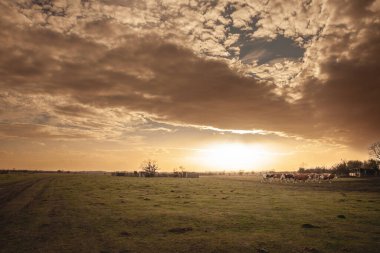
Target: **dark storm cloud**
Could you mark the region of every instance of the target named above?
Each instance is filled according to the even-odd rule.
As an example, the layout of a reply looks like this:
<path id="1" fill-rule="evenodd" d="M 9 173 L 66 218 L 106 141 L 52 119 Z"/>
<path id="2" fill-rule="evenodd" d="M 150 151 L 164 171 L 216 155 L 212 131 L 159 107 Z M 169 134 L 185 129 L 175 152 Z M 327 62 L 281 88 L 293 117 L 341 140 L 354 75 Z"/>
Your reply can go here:
<path id="1" fill-rule="evenodd" d="M 313 104 L 317 121 L 321 130 L 326 129 L 322 134 L 337 138 L 342 137 L 349 141 L 354 141 L 361 145 L 376 140 L 380 138 L 380 78 L 379 74 L 380 64 L 377 58 L 380 53 L 380 24 L 372 24 L 363 32 L 360 45 L 350 50 L 351 58 L 328 57 L 321 65 L 321 74 L 328 76 L 325 81 L 308 80 L 305 85 L 304 96 L 303 100 Z M 334 49 L 339 50 L 346 49 L 347 45 L 347 41 L 342 40 L 339 44 L 333 46 Z"/>
<path id="2" fill-rule="evenodd" d="M 227 129 L 261 129 L 275 131 L 315 138 L 333 138 L 339 142 L 347 143 L 358 142 L 366 144 L 376 138 L 380 138 L 378 129 L 380 104 L 380 91 L 379 78 L 377 73 L 380 68 L 378 60 L 380 31 L 379 23 L 362 21 L 352 26 L 350 22 L 347 26 L 352 34 L 360 32 L 360 36 L 352 38 L 351 34 L 338 34 L 343 31 L 333 25 L 335 36 L 328 34 L 316 41 L 321 44 L 320 52 L 326 54 L 318 63 L 324 78 L 308 77 L 300 81 L 299 88 L 302 98 L 291 102 L 286 91 L 279 95 L 275 84 L 250 77 L 245 77 L 230 68 L 225 61 L 205 59 L 189 49 L 164 39 L 159 34 L 142 35 L 135 31 L 120 36 L 115 32 L 102 31 L 104 27 L 112 27 L 112 21 L 108 18 L 85 25 L 84 34 L 62 33 L 41 27 L 29 26 L 18 26 L 7 20 L 0 25 L 1 57 L 0 61 L 1 87 L 4 92 L 8 90 L 16 91 L 27 96 L 31 94 L 47 94 L 53 96 L 67 97 L 84 105 L 79 107 L 67 106 L 56 106 L 55 111 L 63 115 L 75 114 L 77 108 L 81 115 L 88 113 L 86 106 L 102 108 L 119 107 L 152 115 L 162 121 L 217 127 Z M 336 6 L 335 19 L 353 19 L 360 17 L 375 20 L 376 14 L 367 9 L 373 1 L 354 1 L 341 10 Z M 91 40 L 92 34 L 98 36 L 103 33 L 116 37 L 118 43 L 111 46 L 102 42 Z M 102 1 L 108 4 L 120 4 L 121 1 Z"/>
<path id="3" fill-rule="evenodd" d="M 143 111 L 155 115 L 159 118 L 172 121 L 229 128 L 261 128 L 271 130 L 291 130 L 293 124 L 289 122 L 297 119 L 302 112 L 288 104 L 285 99 L 273 93 L 274 85 L 243 77 L 233 71 L 224 63 L 204 59 L 197 56 L 190 51 L 174 44 L 163 41 L 156 36 L 140 37 L 130 35 L 123 38 L 125 42 L 116 48 L 110 49 L 74 35 L 63 35 L 56 32 L 38 28 L 29 28 L 25 30 L 18 29 L 6 39 L 14 41 L 23 41 L 18 47 L 10 46 L 3 51 L 4 57 L 0 62 L 4 77 L 2 84 L 4 88 L 26 93 L 44 93 L 69 96 L 82 103 L 100 107 L 124 107 L 133 111 Z M 268 125 L 268 117 L 272 118 Z M 39 47 L 42 43 L 47 46 Z M 14 86 L 16 80 L 18 85 Z"/>

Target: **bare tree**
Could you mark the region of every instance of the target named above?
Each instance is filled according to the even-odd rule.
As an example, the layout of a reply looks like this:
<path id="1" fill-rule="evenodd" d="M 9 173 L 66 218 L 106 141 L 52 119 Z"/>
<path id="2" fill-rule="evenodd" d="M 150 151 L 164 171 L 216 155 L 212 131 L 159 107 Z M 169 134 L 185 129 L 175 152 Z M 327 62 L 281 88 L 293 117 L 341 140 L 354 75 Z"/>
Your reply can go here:
<path id="1" fill-rule="evenodd" d="M 151 160 L 147 160 L 143 162 L 140 167 L 145 173 L 145 176 L 150 177 L 154 177 L 156 173 L 157 170 L 159 169 L 156 161 Z"/>
<path id="2" fill-rule="evenodd" d="M 369 148 L 369 153 L 372 158 L 377 160 L 380 161 L 380 141 L 373 143 Z"/>

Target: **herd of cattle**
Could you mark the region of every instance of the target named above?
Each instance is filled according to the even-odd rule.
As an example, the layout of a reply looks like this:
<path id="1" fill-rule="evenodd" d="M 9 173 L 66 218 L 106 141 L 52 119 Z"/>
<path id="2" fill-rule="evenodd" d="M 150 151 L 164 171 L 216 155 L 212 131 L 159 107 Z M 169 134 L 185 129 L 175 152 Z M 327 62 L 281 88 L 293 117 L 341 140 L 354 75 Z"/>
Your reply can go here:
<path id="1" fill-rule="evenodd" d="M 321 174 L 315 173 L 263 173 L 262 176 L 262 182 L 270 182 L 274 181 L 285 182 L 294 182 L 292 183 L 301 182 L 321 182 L 326 181 L 331 183 L 334 178 L 337 178 L 336 174 L 330 173 L 325 173 Z"/>

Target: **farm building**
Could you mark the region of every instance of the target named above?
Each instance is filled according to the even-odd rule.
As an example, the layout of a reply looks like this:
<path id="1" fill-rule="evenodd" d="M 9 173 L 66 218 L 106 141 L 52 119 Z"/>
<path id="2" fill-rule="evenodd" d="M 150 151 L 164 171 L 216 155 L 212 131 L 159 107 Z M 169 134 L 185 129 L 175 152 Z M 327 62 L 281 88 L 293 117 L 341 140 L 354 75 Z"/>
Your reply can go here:
<path id="1" fill-rule="evenodd" d="M 354 177 L 362 177 L 373 176 L 377 176 L 377 174 L 378 174 L 376 170 L 372 169 L 358 168 L 357 168 L 350 170 L 349 175 L 349 176 Z"/>

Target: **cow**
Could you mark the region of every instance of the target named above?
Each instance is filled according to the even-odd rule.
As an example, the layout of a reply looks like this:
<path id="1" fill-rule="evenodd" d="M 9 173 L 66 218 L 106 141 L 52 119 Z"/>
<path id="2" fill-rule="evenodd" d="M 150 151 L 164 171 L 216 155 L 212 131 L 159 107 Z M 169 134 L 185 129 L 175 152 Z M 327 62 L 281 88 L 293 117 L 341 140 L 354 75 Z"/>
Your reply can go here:
<path id="1" fill-rule="evenodd" d="M 295 177 L 294 179 L 294 174 L 290 173 L 283 173 L 281 176 L 280 180 L 282 181 L 289 182 L 294 181 Z"/>
<path id="2" fill-rule="evenodd" d="M 310 179 L 308 174 L 294 174 L 294 178 L 295 182 L 300 181 L 306 182 L 307 181 Z"/>
<path id="3" fill-rule="evenodd" d="M 327 173 L 329 174 L 321 174 L 319 178 L 320 181 L 327 181 L 331 183 L 334 178 L 336 178 L 336 174 L 332 173 Z"/>
<path id="4" fill-rule="evenodd" d="M 315 182 L 319 181 L 320 177 L 320 174 L 315 173 L 311 173 L 310 175 L 309 173 L 309 180 Z"/>
<path id="5" fill-rule="evenodd" d="M 270 182 L 271 180 L 272 178 L 273 180 L 274 174 L 272 173 L 263 173 L 262 176 L 262 178 L 261 182 Z"/>
<path id="6" fill-rule="evenodd" d="M 282 173 L 276 173 L 274 174 L 273 175 L 273 180 L 277 180 L 276 179 L 279 181 L 281 181 L 281 179 Z"/>

